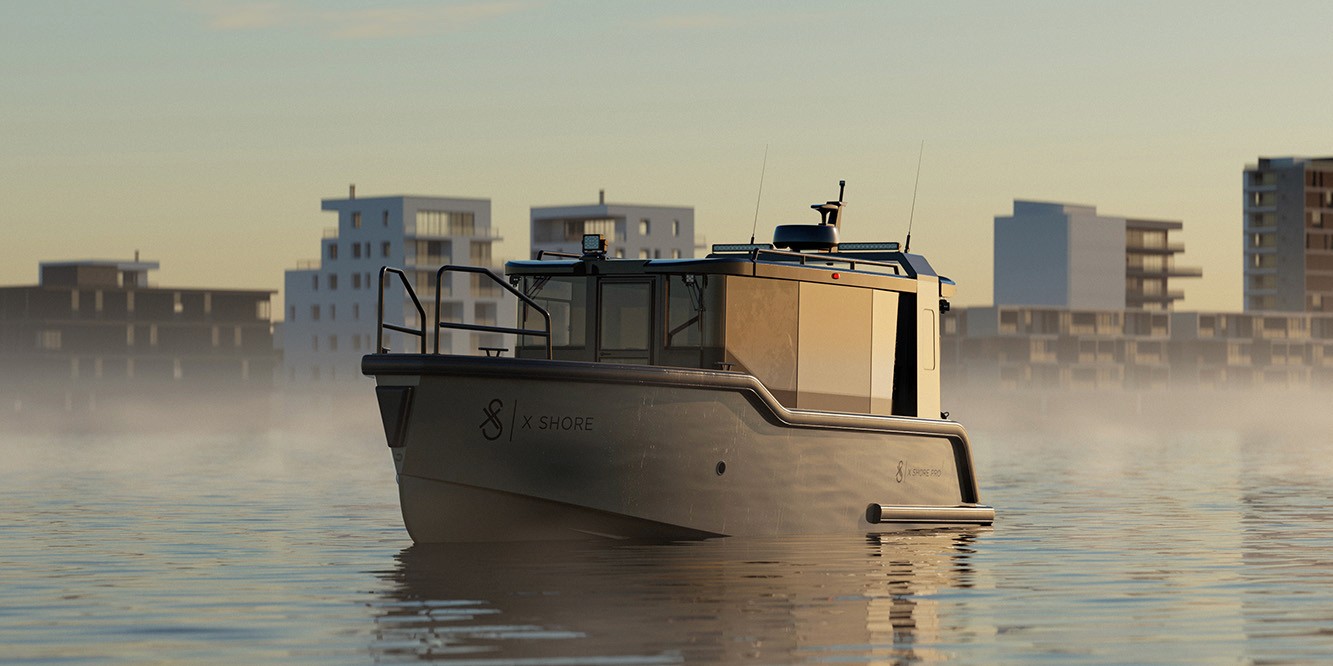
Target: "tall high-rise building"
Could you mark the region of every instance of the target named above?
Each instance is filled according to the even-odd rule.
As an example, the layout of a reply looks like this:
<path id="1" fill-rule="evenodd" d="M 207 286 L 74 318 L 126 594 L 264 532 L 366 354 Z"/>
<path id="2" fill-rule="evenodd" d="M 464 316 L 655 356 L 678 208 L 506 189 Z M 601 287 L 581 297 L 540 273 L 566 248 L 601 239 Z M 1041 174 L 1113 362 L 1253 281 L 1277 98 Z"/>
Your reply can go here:
<path id="1" fill-rule="evenodd" d="M 1168 310 L 1184 293 L 1170 288 L 1171 278 L 1200 277 L 1201 269 L 1176 266 L 1174 257 L 1184 250 L 1182 244 L 1170 242 L 1169 232 L 1183 228 L 1179 221 L 1138 219 L 1100 215 L 1094 206 L 1015 200 L 1012 215 L 994 217 L 994 304 L 1111 310 L 1125 309 Z"/>
<path id="2" fill-rule="evenodd" d="M 607 204 L 602 193 L 597 204 L 537 207 L 531 208 L 531 256 L 535 259 L 540 251 L 581 254 L 581 239 L 584 234 L 601 234 L 606 238 L 608 256 L 616 258 L 692 258 L 695 247 L 693 208 L 624 204 Z"/>
<path id="3" fill-rule="evenodd" d="M 491 245 L 501 239 L 491 226 L 489 199 L 401 196 L 357 198 L 353 188 L 346 199 L 323 199 L 322 209 L 338 213 L 338 226 L 325 230 L 320 245 L 320 259 L 301 262 L 285 274 L 285 319 L 282 330 L 284 376 L 289 383 L 360 379 L 360 357 L 375 350 L 380 267 L 402 268 L 424 310 L 430 347 L 434 349 L 435 283 L 437 268 L 448 263 L 496 268 Z M 443 320 L 493 326 L 513 321 L 514 313 L 501 311 L 501 287 L 481 274 L 444 274 L 440 310 Z M 384 322 L 415 328 L 421 323 L 415 307 L 396 275 L 385 276 Z M 503 345 L 500 334 L 445 329 L 440 336 L 441 353 L 480 354 L 480 347 Z M 415 349 L 420 341 L 405 334 L 386 331 L 385 346 L 395 350 Z"/>
<path id="4" fill-rule="evenodd" d="M 1300 311 L 1333 312 L 1333 157 L 1315 158 L 1259 158 L 1257 164 L 1248 165 L 1244 172 L 1244 308 L 1248 311 Z"/>

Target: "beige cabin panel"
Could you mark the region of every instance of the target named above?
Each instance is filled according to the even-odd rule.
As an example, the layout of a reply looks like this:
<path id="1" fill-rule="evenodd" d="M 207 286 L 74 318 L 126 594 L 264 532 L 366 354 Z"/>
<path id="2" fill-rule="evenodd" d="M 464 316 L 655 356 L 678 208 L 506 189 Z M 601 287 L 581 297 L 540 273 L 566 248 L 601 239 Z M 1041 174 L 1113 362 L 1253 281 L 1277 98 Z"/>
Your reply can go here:
<path id="1" fill-rule="evenodd" d="M 891 415 L 895 357 L 897 340 L 897 324 L 899 301 L 899 293 L 874 290 L 872 300 L 871 383 L 870 406 L 870 413 L 882 415 Z"/>
<path id="2" fill-rule="evenodd" d="M 800 283 L 798 338 L 802 341 L 800 357 L 797 361 L 797 408 L 807 409 L 867 413 L 870 407 L 872 353 L 871 348 L 872 290 L 814 283 Z"/>
<path id="3" fill-rule="evenodd" d="M 796 406 L 797 371 L 796 358 L 798 339 L 797 313 L 798 309 L 798 282 L 736 276 L 727 276 L 725 295 L 725 361 L 732 364 L 734 369 L 752 374 L 769 389 L 780 402 L 789 407 Z"/>
<path id="4" fill-rule="evenodd" d="M 939 324 L 938 319 L 939 283 L 933 278 L 923 277 L 919 279 L 918 289 L 917 322 L 918 326 L 917 345 L 918 363 L 917 376 L 917 415 L 926 418 L 938 418 L 941 412 L 939 358 Z"/>

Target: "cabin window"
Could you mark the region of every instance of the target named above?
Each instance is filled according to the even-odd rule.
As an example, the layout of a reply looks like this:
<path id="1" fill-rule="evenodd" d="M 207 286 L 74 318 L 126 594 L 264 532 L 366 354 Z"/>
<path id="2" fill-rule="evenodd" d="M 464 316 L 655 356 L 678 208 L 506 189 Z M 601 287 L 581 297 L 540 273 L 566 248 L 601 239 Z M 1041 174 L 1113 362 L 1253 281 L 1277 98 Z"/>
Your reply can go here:
<path id="1" fill-rule="evenodd" d="M 713 346 L 718 344 L 721 315 L 720 281 L 714 279 L 711 283 L 707 275 L 687 275 L 683 276 L 671 276 L 668 282 L 668 294 L 666 348 Z"/>
<path id="2" fill-rule="evenodd" d="M 603 281 L 600 286 L 600 356 L 605 357 L 646 359 L 652 336 L 652 297 L 653 285 L 651 281 Z"/>
<path id="3" fill-rule="evenodd" d="M 587 308 L 586 277 L 542 277 L 527 278 L 526 294 L 549 312 L 551 319 L 551 343 L 553 347 L 586 347 L 586 326 Z M 541 328 L 543 322 L 541 316 L 524 305 L 521 312 L 523 328 Z M 533 336 L 523 336 L 521 347 L 545 347 L 545 339 Z"/>

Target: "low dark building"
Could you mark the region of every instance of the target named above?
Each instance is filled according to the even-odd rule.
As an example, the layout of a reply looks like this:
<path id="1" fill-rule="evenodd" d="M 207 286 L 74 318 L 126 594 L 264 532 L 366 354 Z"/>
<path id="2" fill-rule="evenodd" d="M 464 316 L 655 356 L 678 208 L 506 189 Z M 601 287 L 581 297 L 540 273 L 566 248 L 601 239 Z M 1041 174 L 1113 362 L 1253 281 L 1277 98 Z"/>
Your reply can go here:
<path id="1" fill-rule="evenodd" d="M 0 287 L 0 377 L 0 413 L 59 412 L 86 414 L 110 414 L 121 408 L 200 406 L 207 413 L 220 414 L 239 397 L 268 404 L 277 356 L 274 348 L 270 308 L 273 291 L 196 288 L 166 288 L 150 286 L 147 275 L 159 264 L 135 260 L 55 262 L 41 264 L 39 285 Z"/>

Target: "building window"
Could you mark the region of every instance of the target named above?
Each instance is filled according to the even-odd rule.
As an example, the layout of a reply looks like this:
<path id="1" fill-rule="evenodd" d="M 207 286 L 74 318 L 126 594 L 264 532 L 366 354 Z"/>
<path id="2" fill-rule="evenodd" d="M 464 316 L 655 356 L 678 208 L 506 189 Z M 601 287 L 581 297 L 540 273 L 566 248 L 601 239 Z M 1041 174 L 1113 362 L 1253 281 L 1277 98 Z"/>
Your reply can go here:
<path id="1" fill-rule="evenodd" d="M 297 306 L 293 305 L 289 307 L 289 314 L 288 321 L 292 322 L 296 321 L 296 307 Z"/>
<path id="2" fill-rule="evenodd" d="M 133 347 L 135 343 L 135 339 L 134 326 L 130 324 L 126 326 L 126 343 L 127 347 Z"/>
<path id="3" fill-rule="evenodd" d="M 352 289 L 357 290 L 361 289 L 361 273 L 353 273 L 352 276 Z"/>
<path id="4" fill-rule="evenodd" d="M 360 258 L 362 254 L 361 249 L 361 243 L 352 243 L 352 255 L 354 259 Z"/>
<path id="5" fill-rule="evenodd" d="M 618 258 L 624 258 L 625 254 L 624 253 L 624 249 L 622 248 L 617 248 L 615 251 L 615 257 Z"/>
<path id="6" fill-rule="evenodd" d="M 126 305 L 128 313 L 135 313 L 135 291 L 129 291 L 126 295 Z"/>
<path id="7" fill-rule="evenodd" d="M 357 211 L 352 213 L 351 220 L 352 228 L 356 229 L 360 229 L 362 225 L 362 217 L 361 212 Z"/>
<path id="8" fill-rule="evenodd" d="M 352 308 L 353 320 L 359 320 L 359 303 L 352 303 Z"/>
<path id="9" fill-rule="evenodd" d="M 650 233 L 650 220 L 647 218 L 642 218 L 639 222 L 638 228 L 640 236 L 648 236 Z"/>
<path id="10" fill-rule="evenodd" d="M 38 349 L 49 350 L 59 350 L 62 346 L 62 338 L 60 330 L 42 330 L 37 333 L 36 345 Z"/>
<path id="11" fill-rule="evenodd" d="M 468 212 L 457 212 L 422 210 L 416 213 L 416 236 L 471 236 L 476 232 L 475 217 L 474 213 Z"/>
<path id="12" fill-rule="evenodd" d="M 391 252 L 391 242 L 387 241 L 382 243 L 382 256 L 386 258 L 390 256 Z"/>
<path id="13" fill-rule="evenodd" d="M 361 336 L 358 334 L 352 336 L 352 347 L 354 351 L 359 351 L 361 348 Z"/>
<path id="14" fill-rule="evenodd" d="M 672 252 L 672 258 L 677 259 L 682 258 L 682 254 L 681 250 L 677 249 L 673 249 Z"/>
<path id="15" fill-rule="evenodd" d="M 103 294 L 103 290 L 96 290 L 94 293 L 95 309 L 94 307 L 96 313 L 102 313 L 104 301 Z"/>
<path id="16" fill-rule="evenodd" d="M 158 344 L 158 328 L 157 324 L 151 324 L 149 328 L 149 343 L 150 347 L 156 347 Z"/>
<path id="17" fill-rule="evenodd" d="M 647 249 L 641 249 L 639 253 L 639 258 L 646 259 L 650 258 L 650 251 Z"/>
<path id="18" fill-rule="evenodd" d="M 661 250 L 659 249 L 654 249 L 653 254 L 653 258 L 661 258 Z"/>
<path id="19" fill-rule="evenodd" d="M 330 352 L 336 352 L 338 348 L 337 341 L 338 340 L 336 335 L 330 335 L 328 338 L 328 348 Z"/>
<path id="20" fill-rule="evenodd" d="M 337 274 L 330 274 L 327 278 L 328 290 L 336 290 L 338 283 Z"/>
<path id="21" fill-rule="evenodd" d="M 330 304 L 329 309 L 329 320 L 336 320 L 336 304 Z"/>
<path id="22" fill-rule="evenodd" d="M 178 380 L 183 379 L 183 370 L 180 358 L 175 358 L 177 359 L 173 359 L 173 379 Z"/>
<path id="23" fill-rule="evenodd" d="M 331 260 L 337 260 L 338 256 L 338 245 L 335 243 L 330 243 L 328 246 L 328 258 Z"/>
<path id="24" fill-rule="evenodd" d="M 318 335 L 312 335 L 312 351 L 319 352 L 319 339 Z"/>
<path id="25" fill-rule="evenodd" d="M 312 277 L 312 290 L 318 291 L 319 287 L 319 281 L 318 274 L 314 274 Z"/>
<path id="26" fill-rule="evenodd" d="M 79 292 L 76 290 L 72 290 L 70 294 L 71 296 L 71 312 L 79 312 Z"/>
<path id="27" fill-rule="evenodd" d="M 181 314 L 184 310 L 181 293 L 179 292 L 173 292 L 173 312 L 176 314 Z"/>
<path id="28" fill-rule="evenodd" d="M 674 237 L 679 237 L 680 233 L 680 222 L 678 219 L 674 219 L 672 226 L 672 233 Z"/>
<path id="29" fill-rule="evenodd" d="M 389 225 L 390 212 L 384 209 L 382 217 L 382 227 L 388 227 Z"/>
<path id="30" fill-rule="evenodd" d="M 311 321 L 320 321 L 320 305 L 311 305 Z"/>
<path id="31" fill-rule="evenodd" d="M 242 346 L 242 328 L 239 326 L 235 326 L 233 332 L 233 346 L 238 348 Z"/>

